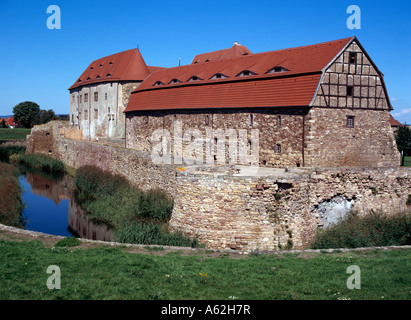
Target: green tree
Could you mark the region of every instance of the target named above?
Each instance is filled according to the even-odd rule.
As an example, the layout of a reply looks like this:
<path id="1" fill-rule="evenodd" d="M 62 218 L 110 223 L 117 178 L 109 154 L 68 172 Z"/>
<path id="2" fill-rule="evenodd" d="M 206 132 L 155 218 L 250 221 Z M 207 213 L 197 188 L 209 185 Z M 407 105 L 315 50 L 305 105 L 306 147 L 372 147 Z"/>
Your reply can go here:
<path id="1" fill-rule="evenodd" d="M 395 136 L 398 150 L 400 151 L 411 150 L 411 129 L 407 126 L 402 126 L 404 127 L 399 127 L 397 131 Z"/>
<path id="2" fill-rule="evenodd" d="M 38 113 L 33 122 L 34 125 L 37 125 L 44 124 L 56 118 L 56 116 L 53 110 L 51 109 L 47 110 L 43 110 L 41 109 Z"/>
<path id="3" fill-rule="evenodd" d="M 5 119 L 1 119 L 3 120 L 0 122 L 0 128 L 7 128 L 8 126 L 6 123 Z"/>
<path id="4" fill-rule="evenodd" d="M 28 128 L 32 128 L 35 123 L 35 120 L 39 113 L 40 112 L 40 108 L 38 104 L 34 102 L 29 101 L 25 101 L 25 102 L 20 103 L 13 108 L 14 120 L 18 123 L 23 127 Z"/>

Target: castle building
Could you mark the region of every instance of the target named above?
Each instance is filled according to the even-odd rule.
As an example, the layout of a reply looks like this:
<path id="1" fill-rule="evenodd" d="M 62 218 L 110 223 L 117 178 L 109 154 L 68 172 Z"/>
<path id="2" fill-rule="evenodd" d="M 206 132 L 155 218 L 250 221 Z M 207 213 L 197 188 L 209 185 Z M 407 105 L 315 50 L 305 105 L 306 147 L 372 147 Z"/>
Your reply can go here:
<path id="1" fill-rule="evenodd" d="M 259 131 L 259 165 L 271 167 L 333 167 L 348 166 L 371 167 L 399 166 L 399 155 L 389 121 L 392 108 L 382 74 L 355 36 L 334 41 L 287 49 L 253 54 L 249 49 L 236 43 L 233 48 L 197 55 L 190 64 L 151 72 L 144 81 L 133 90 L 125 111 L 125 147 L 148 152 L 153 150 L 152 134 L 156 130 L 167 130 L 173 140 L 175 124 L 180 123 L 182 133 L 195 129 L 199 131 L 201 137 L 207 137 L 207 130 L 246 130 L 249 138 L 253 128 Z M 176 155 L 175 143 L 172 139 L 165 152 Z M 184 137 L 184 143 L 189 144 L 191 140 Z"/>
<path id="2" fill-rule="evenodd" d="M 76 126 L 81 130 L 83 139 L 89 139 L 108 138 L 119 139 L 124 138 L 125 130 L 124 125 L 125 121 L 124 110 L 128 102 L 131 92 L 138 87 L 147 76 L 152 72 L 162 68 L 147 66 L 138 49 L 132 49 L 101 58 L 92 62 L 69 89 L 70 93 L 70 113 L 69 118 L 71 124 Z"/>

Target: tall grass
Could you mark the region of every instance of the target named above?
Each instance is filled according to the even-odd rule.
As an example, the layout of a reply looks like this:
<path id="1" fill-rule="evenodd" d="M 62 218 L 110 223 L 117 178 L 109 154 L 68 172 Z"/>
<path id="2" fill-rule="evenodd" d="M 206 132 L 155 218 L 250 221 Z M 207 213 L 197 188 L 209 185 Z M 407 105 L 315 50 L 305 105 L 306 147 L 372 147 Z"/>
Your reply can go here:
<path id="1" fill-rule="evenodd" d="M 9 164 L 0 162 L 0 223 L 15 227 L 22 227 L 23 223 L 21 218 L 21 214 L 23 209 L 23 203 L 21 193 L 21 189 L 20 184 L 18 178 L 19 173 L 17 169 L 13 166 Z"/>
<path id="2" fill-rule="evenodd" d="M 318 230 L 316 235 L 311 245 L 312 249 L 333 248 L 351 248 L 364 247 L 379 246 L 402 245 L 411 244 L 411 215 L 400 213 L 392 215 L 388 215 L 382 212 L 372 213 L 362 216 L 355 212 L 351 212 L 347 219 L 332 227 L 322 230 Z"/>
<path id="3" fill-rule="evenodd" d="M 38 168 L 48 172 L 65 172 L 65 166 L 63 162 L 55 159 L 43 154 L 22 154 L 17 157 L 17 162 L 25 165 L 29 167 Z"/>
<path id="4" fill-rule="evenodd" d="M 25 146 L 9 145 L 6 146 L 0 145 L 0 162 L 9 162 L 10 156 L 14 154 L 23 154 L 26 152 L 26 148 Z"/>
<path id="5" fill-rule="evenodd" d="M 94 219 L 107 224 L 114 228 L 115 232 L 116 241 L 128 243 L 156 244 L 167 245 L 176 245 L 185 246 L 196 245 L 196 242 L 189 239 L 179 234 L 171 234 L 166 230 L 166 226 L 171 216 L 173 205 L 173 200 L 164 191 L 157 189 L 145 191 L 132 187 L 126 178 L 100 169 L 94 166 L 82 166 L 76 171 L 75 178 L 76 191 L 75 193 L 77 201 L 86 212 Z"/>

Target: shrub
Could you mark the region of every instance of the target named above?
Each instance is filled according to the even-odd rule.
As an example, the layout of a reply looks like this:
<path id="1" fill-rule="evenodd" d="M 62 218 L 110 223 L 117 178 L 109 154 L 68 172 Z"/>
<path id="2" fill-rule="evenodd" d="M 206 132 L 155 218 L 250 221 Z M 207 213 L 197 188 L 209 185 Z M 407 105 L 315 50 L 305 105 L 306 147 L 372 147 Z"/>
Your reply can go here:
<path id="1" fill-rule="evenodd" d="M 411 244 L 411 216 L 404 214 L 389 215 L 382 213 L 371 213 L 365 216 L 361 216 L 353 211 L 349 214 L 348 218 L 337 225 L 324 230 L 318 230 L 316 235 L 311 245 L 312 249 L 333 248 L 351 248 L 375 246 L 383 246 Z"/>
<path id="2" fill-rule="evenodd" d="M 65 168 L 64 163 L 60 161 L 43 154 L 23 154 L 18 157 L 18 162 L 27 166 L 36 168 L 40 168 L 45 171 L 52 172 L 52 171 L 59 172 L 64 172 Z"/>

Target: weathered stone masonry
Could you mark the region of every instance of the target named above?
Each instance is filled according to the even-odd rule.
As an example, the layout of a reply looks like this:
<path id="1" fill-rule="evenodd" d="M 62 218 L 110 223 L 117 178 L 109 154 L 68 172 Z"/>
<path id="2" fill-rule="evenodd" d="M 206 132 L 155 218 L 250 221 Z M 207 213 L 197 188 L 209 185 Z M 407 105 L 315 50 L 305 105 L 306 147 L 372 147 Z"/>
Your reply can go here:
<path id="1" fill-rule="evenodd" d="M 323 225 L 322 220 L 324 213 L 320 213 L 319 206 L 340 198 L 350 202 L 351 208 L 363 214 L 381 210 L 388 213 L 403 212 L 410 212 L 410 206 L 405 205 L 411 190 L 411 168 L 348 168 L 342 169 L 296 168 L 289 170 L 270 168 L 260 168 L 258 175 L 248 176 L 246 168 L 241 168 L 234 166 L 204 166 L 178 167 L 174 165 L 153 165 L 149 154 L 129 149 L 115 147 L 89 142 L 72 140 L 60 136 L 61 129 L 65 126 L 60 122 L 52 122 L 43 126 L 35 127 L 28 139 L 28 152 L 38 152 L 48 154 L 75 168 L 89 164 L 123 175 L 133 184 L 146 189 L 160 187 L 171 195 L 175 202 L 170 225 L 170 230 L 181 231 L 190 236 L 195 236 L 210 248 L 232 248 L 240 250 L 275 250 L 281 248 L 304 248 L 308 246 L 317 228 Z M 334 212 L 326 212 L 327 216 Z"/>

